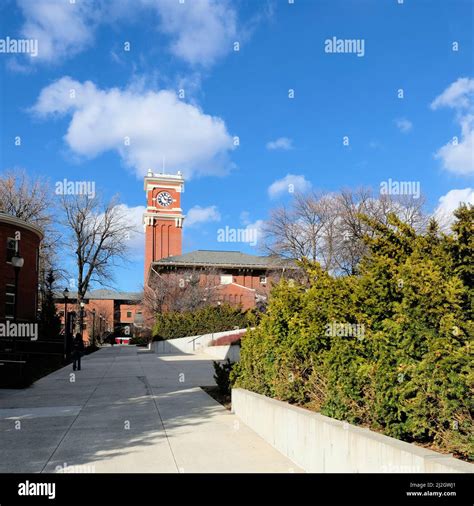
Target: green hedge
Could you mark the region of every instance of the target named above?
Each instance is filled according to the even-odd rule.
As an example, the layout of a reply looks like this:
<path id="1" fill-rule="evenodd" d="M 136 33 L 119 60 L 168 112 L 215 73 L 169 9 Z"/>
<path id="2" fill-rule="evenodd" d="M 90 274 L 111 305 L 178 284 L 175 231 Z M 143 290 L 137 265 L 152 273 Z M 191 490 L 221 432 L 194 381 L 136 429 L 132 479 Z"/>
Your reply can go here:
<path id="1" fill-rule="evenodd" d="M 242 337 L 241 360 L 232 371 L 233 385 L 304 406 L 335 418 L 362 425 L 409 442 L 416 442 L 469 460 L 473 459 L 473 364 L 469 345 L 474 333 L 473 313 L 474 289 L 474 206 L 459 209 L 453 235 L 442 235 L 433 221 L 425 234 L 420 235 L 391 215 L 389 227 L 366 220 L 376 233 L 367 241 L 371 249 L 360 265 L 360 275 L 332 277 L 316 263 L 302 262 L 310 278 L 309 286 L 292 286 L 283 280 L 273 291 L 267 312 L 257 327 Z"/>
<path id="2" fill-rule="evenodd" d="M 239 309 L 227 304 L 223 304 L 218 306 L 207 306 L 194 311 L 184 312 L 168 312 L 157 315 L 155 324 L 153 330 L 153 336 L 154 340 L 163 340 L 230 330 L 237 328 L 245 328 L 254 321 L 254 315 L 250 312 L 244 312 Z"/>

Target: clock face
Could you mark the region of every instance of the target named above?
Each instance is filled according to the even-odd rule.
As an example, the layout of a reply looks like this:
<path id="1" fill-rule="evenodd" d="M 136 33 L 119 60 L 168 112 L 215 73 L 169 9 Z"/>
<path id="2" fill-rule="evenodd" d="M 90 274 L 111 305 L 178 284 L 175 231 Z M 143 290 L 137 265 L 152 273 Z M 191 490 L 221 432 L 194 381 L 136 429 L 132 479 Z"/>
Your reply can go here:
<path id="1" fill-rule="evenodd" d="M 158 195 L 157 200 L 157 202 L 162 206 L 167 207 L 171 205 L 173 201 L 173 199 L 171 195 L 167 192 L 162 192 Z"/>

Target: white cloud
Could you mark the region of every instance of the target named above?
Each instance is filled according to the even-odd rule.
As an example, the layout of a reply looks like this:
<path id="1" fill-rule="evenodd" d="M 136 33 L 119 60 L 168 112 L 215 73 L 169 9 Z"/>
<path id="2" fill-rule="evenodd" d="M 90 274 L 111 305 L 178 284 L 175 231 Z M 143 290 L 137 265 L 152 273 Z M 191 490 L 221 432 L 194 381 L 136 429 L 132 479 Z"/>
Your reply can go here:
<path id="1" fill-rule="evenodd" d="M 139 87 L 133 87 L 123 90 L 116 88 L 102 90 L 89 80 L 83 83 L 64 76 L 42 90 L 31 111 L 40 117 L 72 115 L 65 139 L 66 143 L 75 154 L 91 158 L 107 151 L 116 151 L 127 166 L 133 168 L 138 177 L 142 177 L 149 169 L 161 168 L 164 160 L 166 171 L 182 170 L 187 178 L 197 175 L 224 174 L 228 167 L 228 152 L 233 149 L 232 139 L 221 118 L 204 114 L 199 107 L 180 101 L 173 91 L 163 90 L 157 92 L 144 90 Z"/>
<path id="2" fill-rule="evenodd" d="M 145 236 L 143 224 L 143 214 L 146 210 L 145 206 L 140 206 L 130 207 L 126 204 L 119 204 L 118 207 L 121 215 L 125 217 L 127 226 L 131 225 L 133 229 L 126 238 L 126 244 L 129 249 L 128 253 L 128 257 L 133 260 L 142 259 L 145 251 Z"/>
<path id="3" fill-rule="evenodd" d="M 472 95 L 474 92 L 474 79 L 466 78 L 459 78 L 459 79 L 446 88 L 431 104 L 431 108 L 435 110 L 442 106 L 459 109 L 472 107 Z"/>
<path id="4" fill-rule="evenodd" d="M 176 0 L 142 0 L 144 4 L 155 6 L 161 18 L 161 30 L 169 35 L 172 39 L 171 50 L 174 55 L 193 65 L 209 66 L 232 49 L 232 44 L 236 38 L 237 30 L 237 15 L 236 11 L 228 0 L 192 0 L 180 3 Z"/>
<path id="5" fill-rule="evenodd" d="M 405 118 L 400 118 L 394 121 L 398 129 L 403 133 L 407 133 L 412 130 L 413 125 L 412 122 Z"/>
<path id="6" fill-rule="evenodd" d="M 436 153 L 434 157 L 441 159 L 445 169 L 456 174 L 463 175 L 470 175 L 474 174 L 474 130 L 472 120 L 463 120 L 461 123 L 461 141 L 457 138 L 441 147 Z"/>
<path id="7" fill-rule="evenodd" d="M 77 1 L 73 3 L 68 0 L 16 0 L 24 18 L 24 23 L 20 30 L 21 37 L 38 39 L 39 51 L 36 61 L 55 63 L 78 54 L 92 45 L 97 28 L 104 23 L 128 22 L 133 18 L 143 18 L 159 23 L 160 30 L 171 37 L 170 51 L 176 56 L 193 65 L 197 64 L 208 67 L 232 49 L 232 44 L 237 38 L 237 12 L 229 0 L 188 0 L 181 4 L 176 0 L 111 0 Z"/>
<path id="8" fill-rule="evenodd" d="M 276 150 L 280 149 L 285 150 L 289 150 L 293 149 L 292 141 L 293 140 L 286 137 L 281 137 L 273 141 L 271 141 L 266 144 L 266 148 L 269 150 Z"/>
<path id="9" fill-rule="evenodd" d="M 58 62 L 66 57 L 72 56 L 84 50 L 93 42 L 94 29 L 97 23 L 98 6 L 91 2 L 78 2 L 72 3 L 68 0 L 43 0 L 39 1 L 23 0 L 18 0 L 18 5 L 24 16 L 25 20 L 19 34 L 25 38 L 38 40 L 38 54 L 34 59 L 50 62 Z"/>
<path id="10" fill-rule="evenodd" d="M 460 78 L 446 88 L 431 104 L 431 108 L 435 110 L 441 107 L 448 107 L 456 110 L 456 119 L 461 128 L 461 139 L 455 138 L 443 146 L 435 153 L 435 157 L 441 159 L 444 169 L 456 174 L 463 175 L 470 175 L 474 174 L 474 79 L 464 78 Z"/>
<path id="11" fill-rule="evenodd" d="M 184 222 L 185 226 L 191 227 L 197 224 L 205 223 L 210 222 L 217 222 L 221 220 L 221 216 L 216 205 L 206 207 L 202 207 L 198 205 L 196 205 L 189 210 L 186 215 Z"/>
<path id="12" fill-rule="evenodd" d="M 434 215 L 443 227 L 451 225 L 454 220 L 453 212 L 458 208 L 461 203 L 472 204 L 474 205 L 474 188 L 468 188 L 462 189 L 457 189 L 451 190 L 446 194 L 439 198 L 439 203 L 434 212 Z"/>
<path id="13" fill-rule="evenodd" d="M 268 189 L 268 193 L 271 198 L 276 198 L 285 193 L 302 192 L 308 191 L 311 187 L 311 183 L 302 175 L 296 175 L 288 174 L 283 178 L 275 181 L 270 185 Z"/>
<path id="14" fill-rule="evenodd" d="M 265 223 L 264 220 L 257 220 L 252 223 L 248 223 L 245 228 L 247 232 L 245 236 L 254 238 L 252 246 L 257 246 L 263 239 L 263 232 Z"/>

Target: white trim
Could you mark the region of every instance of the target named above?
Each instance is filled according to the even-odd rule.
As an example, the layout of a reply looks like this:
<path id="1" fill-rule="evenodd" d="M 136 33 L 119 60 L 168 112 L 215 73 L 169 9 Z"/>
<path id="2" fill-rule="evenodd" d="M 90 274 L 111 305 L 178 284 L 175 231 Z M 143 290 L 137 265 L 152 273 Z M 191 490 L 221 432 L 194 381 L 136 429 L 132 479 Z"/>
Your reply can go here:
<path id="1" fill-rule="evenodd" d="M 157 184 L 148 183 L 147 187 L 144 189 L 147 191 L 151 191 L 155 189 L 155 188 L 159 188 L 164 190 L 167 189 L 175 190 L 178 194 L 182 192 L 182 184 L 177 185 Z"/>
<path id="2" fill-rule="evenodd" d="M 10 225 L 14 225 L 25 229 L 34 232 L 41 240 L 45 236 L 40 228 L 32 224 L 28 223 L 23 220 L 13 216 L 5 214 L 0 212 L 0 222 L 6 223 Z"/>
<path id="3" fill-rule="evenodd" d="M 172 207 L 174 208 L 159 208 L 155 206 L 147 206 L 147 208 L 146 209 L 151 211 L 153 210 L 158 212 L 169 211 L 167 212 L 171 211 L 182 212 L 182 208 Z"/>
<path id="4" fill-rule="evenodd" d="M 240 284 L 235 282 L 231 282 L 233 283 L 222 284 L 216 285 L 212 287 L 211 286 L 211 290 L 213 288 L 221 289 L 224 287 L 230 286 L 232 285 L 249 291 L 256 292 L 256 289 L 253 289 Z"/>
<path id="5" fill-rule="evenodd" d="M 170 220 L 168 221 L 174 220 L 177 227 L 181 229 L 185 216 L 181 214 L 172 213 L 168 214 L 148 213 L 144 213 L 142 222 L 145 226 L 149 226 L 153 225 L 154 221 L 161 220 Z"/>

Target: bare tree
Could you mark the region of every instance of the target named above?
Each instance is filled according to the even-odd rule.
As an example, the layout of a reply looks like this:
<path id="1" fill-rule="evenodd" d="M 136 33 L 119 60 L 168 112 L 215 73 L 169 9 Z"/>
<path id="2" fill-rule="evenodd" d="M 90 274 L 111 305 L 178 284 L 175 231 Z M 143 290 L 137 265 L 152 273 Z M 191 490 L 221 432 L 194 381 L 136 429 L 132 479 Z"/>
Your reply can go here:
<path id="1" fill-rule="evenodd" d="M 0 177 L 0 210 L 8 214 L 34 224 L 41 228 L 47 227 L 51 222 L 50 202 L 51 198 L 49 186 L 47 182 L 41 179 L 30 179 L 24 170 L 18 169 L 16 170 L 8 170 L 5 174 Z"/>
<path id="2" fill-rule="evenodd" d="M 40 295 L 44 296 L 48 273 L 53 273 L 55 279 L 57 280 L 65 277 L 65 271 L 58 267 L 57 254 L 57 247 L 61 237 L 55 226 L 55 221 L 53 217 L 54 209 L 52 194 L 48 182 L 41 178 L 31 179 L 23 169 L 12 169 L 5 172 L 0 178 L 0 211 L 21 219 L 36 226 L 41 229 L 44 235 L 40 245 L 39 258 L 39 275 Z"/>
<path id="3" fill-rule="evenodd" d="M 63 224 L 69 232 L 71 245 L 73 245 L 77 269 L 77 307 L 79 316 L 76 328 L 76 332 L 83 328 L 83 315 L 79 308 L 92 281 L 103 284 L 113 280 L 112 268 L 118 260 L 126 261 L 127 257 L 127 242 L 134 231 L 133 225 L 127 223 L 127 219 L 124 209 L 118 202 L 117 198 L 113 198 L 110 202 L 104 205 L 99 196 L 92 198 L 86 195 L 75 194 L 61 197 L 61 207 L 64 215 Z"/>
<path id="4" fill-rule="evenodd" d="M 266 223 L 263 230 L 264 240 L 264 248 L 268 253 L 289 258 L 307 258 L 327 262 L 328 260 L 325 256 L 330 255 L 329 251 L 324 252 L 323 247 L 329 224 L 335 219 L 331 211 L 331 196 L 312 192 L 308 194 L 296 193 L 290 209 L 281 207 L 272 211 L 270 219 Z"/>
<path id="5" fill-rule="evenodd" d="M 386 225 L 389 213 L 394 213 L 402 220 L 420 232 L 427 226 L 427 217 L 423 210 L 424 201 L 423 197 L 416 199 L 408 195 L 382 195 L 375 197 L 372 191 L 366 187 L 355 190 L 344 189 L 339 193 L 328 194 L 312 192 L 305 194 L 297 194 L 289 208 L 281 207 L 272 211 L 270 218 L 264 227 L 264 249 L 271 254 L 298 259 L 306 258 L 320 262 L 323 267 L 335 274 L 356 274 L 360 260 L 366 252 L 367 248 L 363 235 L 371 233 L 367 224 L 361 219 L 361 215 L 366 215 Z"/>
<path id="6" fill-rule="evenodd" d="M 153 315 L 166 311 L 192 311 L 207 305 L 214 305 L 217 301 L 218 295 L 216 289 L 219 284 L 219 271 L 214 269 L 207 269 L 204 271 L 197 269 L 184 269 L 182 270 L 159 273 L 155 271 L 150 287 L 144 290 L 143 303 L 148 314 Z"/>

